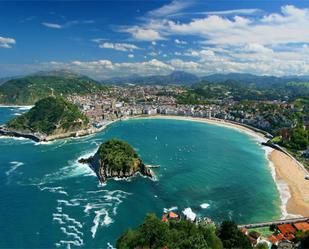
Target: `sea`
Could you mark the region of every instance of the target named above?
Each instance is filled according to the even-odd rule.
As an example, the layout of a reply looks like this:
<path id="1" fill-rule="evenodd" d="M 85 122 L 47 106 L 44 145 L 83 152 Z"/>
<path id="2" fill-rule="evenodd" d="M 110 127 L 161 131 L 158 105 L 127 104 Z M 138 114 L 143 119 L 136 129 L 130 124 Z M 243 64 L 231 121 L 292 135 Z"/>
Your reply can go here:
<path id="1" fill-rule="evenodd" d="M 147 213 L 154 213 L 159 217 L 169 209 L 180 213 L 189 206 L 198 217 L 209 217 L 217 223 L 230 218 L 240 224 L 272 220 L 279 218 L 281 214 L 279 194 L 273 179 L 265 151 L 257 139 L 235 129 L 210 124 L 178 120 L 154 119 L 138 119 L 116 122 L 100 133 L 81 138 L 73 138 L 44 143 L 36 143 L 26 139 L 0 137 L 0 248 L 115 248 L 117 239 L 126 229 L 138 227 Z M 154 169 L 157 179 L 151 179 L 139 176 L 124 180 L 114 179 L 101 186 L 95 175 L 87 165 L 79 164 L 77 159 L 94 154 L 100 144 L 111 138 L 117 138 L 129 141 L 146 164 L 160 166 Z M 0 125 L 26 111 L 26 107 L 0 107 Z"/>

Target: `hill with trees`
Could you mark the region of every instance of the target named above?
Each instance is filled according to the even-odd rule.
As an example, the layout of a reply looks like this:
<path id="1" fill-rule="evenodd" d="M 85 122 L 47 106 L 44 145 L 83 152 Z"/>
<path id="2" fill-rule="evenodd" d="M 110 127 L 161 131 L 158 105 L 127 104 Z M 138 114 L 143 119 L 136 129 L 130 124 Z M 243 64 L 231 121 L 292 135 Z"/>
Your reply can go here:
<path id="1" fill-rule="evenodd" d="M 41 99 L 52 95 L 59 96 L 64 96 L 73 94 L 77 94 L 82 95 L 106 90 L 107 87 L 85 76 L 64 71 L 58 72 L 50 72 L 40 73 L 20 78 L 12 79 L 7 81 L 0 86 L 0 104 L 27 105 L 31 105 Z"/>
<path id="2" fill-rule="evenodd" d="M 252 247 L 250 242 L 246 236 L 240 231 L 235 223 L 230 221 L 223 222 L 217 229 L 216 226 L 209 224 L 197 224 L 184 220 L 176 221 L 172 220 L 166 223 L 161 221 L 153 214 L 146 215 L 146 217 L 144 222 L 136 229 L 129 229 L 118 239 L 116 249 L 163 249 L 161 248 L 178 249 L 230 249 L 234 248 L 243 249 L 251 249 Z"/>
<path id="3" fill-rule="evenodd" d="M 82 114 L 78 107 L 60 97 L 48 97 L 38 101 L 33 108 L 32 108 L 27 112 L 15 118 L 7 123 L 6 128 L 7 130 L 12 131 L 33 133 L 38 133 L 44 136 L 48 136 L 67 132 L 76 131 L 81 129 L 86 128 L 89 122 L 88 118 Z"/>

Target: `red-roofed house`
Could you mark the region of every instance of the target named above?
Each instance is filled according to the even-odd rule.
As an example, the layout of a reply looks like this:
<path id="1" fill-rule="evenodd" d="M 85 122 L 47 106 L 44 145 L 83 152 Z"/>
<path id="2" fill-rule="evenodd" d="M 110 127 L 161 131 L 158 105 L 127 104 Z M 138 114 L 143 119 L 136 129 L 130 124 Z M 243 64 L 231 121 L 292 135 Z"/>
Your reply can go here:
<path id="1" fill-rule="evenodd" d="M 297 233 L 296 232 L 296 229 L 290 224 L 281 224 L 283 225 L 279 225 L 277 226 L 279 231 L 284 235 L 293 234 Z"/>

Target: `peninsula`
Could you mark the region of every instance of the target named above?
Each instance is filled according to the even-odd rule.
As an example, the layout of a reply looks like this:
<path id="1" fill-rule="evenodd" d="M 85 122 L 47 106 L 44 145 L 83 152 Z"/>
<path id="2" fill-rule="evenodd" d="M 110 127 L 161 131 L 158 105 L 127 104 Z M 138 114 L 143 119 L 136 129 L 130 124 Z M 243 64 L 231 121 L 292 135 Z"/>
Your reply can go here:
<path id="1" fill-rule="evenodd" d="M 100 182 L 103 183 L 109 178 L 124 178 L 133 176 L 138 173 L 151 178 L 154 176 L 153 172 L 144 164 L 135 151 L 131 145 L 124 141 L 116 139 L 111 139 L 101 144 L 97 152 L 92 157 L 85 159 L 83 158 L 79 160 L 79 163 L 87 163 L 96 174 Z"/>
<path id="2" fill-rule="evenodd" d="M 0 130 L 0 135 L 12 136 L 29 138 L 36 141 L 48 141 L 60 138 L 75 136 L 79 133 L 83 134 L 88 127 L 89 121 L 87 117 L 81 113 L 78 107 L 60 97 L 47 97 L 37 102 L 34 107 L 27 112 L 11 120 L 4 126 Z"/>

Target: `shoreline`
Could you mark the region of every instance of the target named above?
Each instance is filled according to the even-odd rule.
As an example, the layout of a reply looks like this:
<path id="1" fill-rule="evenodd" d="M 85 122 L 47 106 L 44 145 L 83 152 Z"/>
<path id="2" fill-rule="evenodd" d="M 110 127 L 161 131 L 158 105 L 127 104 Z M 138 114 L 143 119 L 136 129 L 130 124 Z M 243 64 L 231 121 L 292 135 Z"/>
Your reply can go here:
<path id="1" fill-rule="evenodd" d="M 108 122 L 101 127 L 86 130 L 71 132 L 49 137 L 48 139 L 41 141 L 42 142 L 50 142 L 58 139 L 77 138 L 95 134 L 100 132 L 107 128 L 110 125 L 119 121 L 139 119 L 159 119 L 180 120 L 204 123 L 230 128 L 246 134 L 257 141 L 261 145 L 265 152 L 265 157 L 268 162 L 269 169 L 279 194 L 280 200 L 281 218 L 300 216 L 309 216 L 309 182 L 304 179 L 308 171 L 302 169 L 299 165 L 299 162 L 292 156 L 276 149 L 262 145 L 263 142 L 267 142 L 269 134 L 253 127 L 247 126 L 226 120 L 204 118 L 187 116 L 162 115 L 158 115 L 145 115 L 131 116 L 123 118 L 119 118 Z M 286 173 L 282 168 L 287 167 L 289 173 Z M 305 195 L 301 188 L 306 185 Z M 298 172 L 297 175 L 293 173 Z"/>
<path id="2" fill-rule="evenodd" d="M 4 105 L 0 104 L 0 109 L 1 107 L 6 108 L 11 108 L 9 107 L 18 108 L 29 108 L 29 109 L 33 107 L 35 105 Z"/>
<path id="3" fill-rule="evenodd" d="M 268 140 L 265 134 L 262 133 L 241 125 L 224 120 L 201 118 L 186 116 L 158 115 L 152 116 L 143 116 L 128 118 L 131 119 L 166 119 L 181 120 L 205 123 L 236 129 L 240 132 L 243 132 L 257 140 L 265 151 L 265 155 L 267 160 L 270 171 L 279 194 L 281 215 L 280 220 L 289 217 L 309 216 L 309 181 L 305 181 L 306 172 L 299 166 L 299 162 L 294 158 L 277 149 L 271 148 L 261 144 L 262 142 L 266 142 Z"/>
<path id="4" fill-rule="evenodd" d="M 282 204 L 285 205 L 286 215 L 287 216 L 283 218 L 290 217 L 301 216 L 305 217 L 309 217 L 309 181 L 305 180 L 306 172 L 300 168 L 296 161 L 284 153 L 277 150 L 273 150 L 268 157 L 274 166 L 277 185 L 280 188 L 284 190 L 285 194 L 288 189 L 289 195 L 281 196 L 281 199 L 285 198 L 284 199 Z"/>

